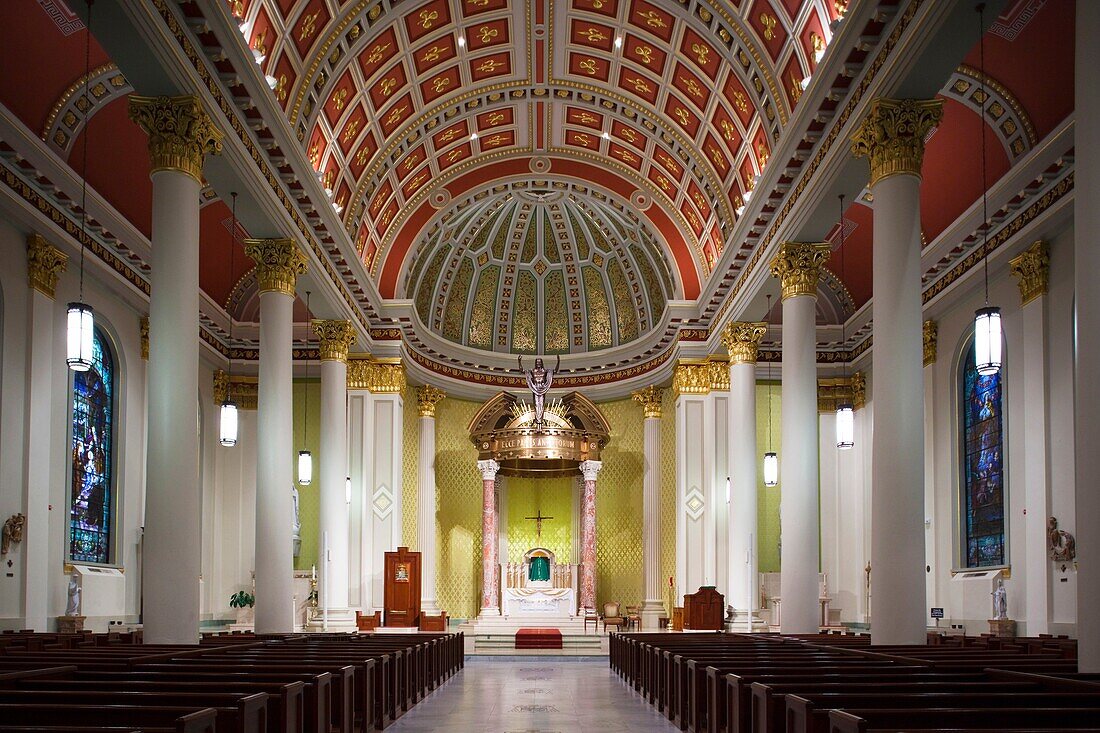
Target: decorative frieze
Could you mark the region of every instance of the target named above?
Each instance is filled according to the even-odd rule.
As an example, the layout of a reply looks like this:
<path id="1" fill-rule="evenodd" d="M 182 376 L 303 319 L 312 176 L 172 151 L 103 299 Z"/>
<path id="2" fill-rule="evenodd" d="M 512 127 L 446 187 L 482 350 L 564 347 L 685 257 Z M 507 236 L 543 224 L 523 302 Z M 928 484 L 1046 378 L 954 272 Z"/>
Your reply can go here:
<path id="1" fill-rule="evenodd" d="M 355 342 L 356 334 L 351 322 L 346 320 L 324 320 L 314 319 L 311 323 L 313 332 L 319 337 L 319 355 L 321 361 L 336 361 L 347 362 L 350 346 Z"/>
<path id="2" fill-rule="evenodd" d="M 866 384 L 864 375 L 860 372 L 855 372 L 850 377 L 818 378 L 818 412 L 834 412 L 840 404 L 851 404 L 855 410 L 865 407 L 866 395 Z"/>
<path id="3" fill-rule="evenodd" d="M 352 359 L 348 360 L 347 379 L 347 389 L 365 389 L 373 393 L 401 393 L 407 385 L 404 368 L 399 359 L 387 360 L 369 359 Z"/>
<path id="4" fill-rule="evenodd" d="M 675 368 L 672 388 L 676 396 L 687 394 L 707 394 L 711 391 L 729 391 L 730 385 L 727 358 L 713 355 L 706 360 L 681 360 Z"/>
<path id="5" fill-rule="evenodd" d="M 650 386 L 643 389 L 635 391 L 631 395 L 633 400 L 637 402 L 642 406 L 645 419 L 660 419 L 661 413 L 663 394 L 663 390 L 655 386 Z"/>
<path id="6" fill-rule="evenodd" d="M 222 404 L 229 395 L 240 410 L 257 410 L 258 398 L 258 379 L 254 377 L 241 376 L 235 375 L 231 377 L 223 370 L 217 368 L 213 375 L 213 396 L 216 404 Z"/>
<path id="7" fill-rule="evenodd" d="M 148 316 L 141 316 L 139 320 L 140 338 L 140 344 L 141 358 L 148 361 L 149 355 L 149 346 L 150 328 Z"/>
<path id="8" fill-rule="evenodd" d="M 856 157 L 867 157 L 870 161 L 870 187 L 888 176 L 904 174 L 920 177 L 924 150 L 924 139 L 931 129 L 940 123 L 943 115 L 942 100 L 887 99 L 881 98 L 872 101 L 870 110 L 851 140 L 852 153 Z"/>
<path id="9" fill-rule="evenodd" d="M 419 414 L 420 417 L 435 417 L 436 405 L 446 397 L 446 393 L 440 388 L 427 384 L 417 387 L 417 399 Z"/>
<path id="10" fill-rule="evenodd" d="M 852 404 L 854 409 L 861 409 L 865 406 L 866 400 L 866 384 L 865 375 L 861 372 L 857 371 L 851 375 L 851 388 Z"/>
<path id="11" fill-rule="evenodd" d="M 297 276 L 306 273 L 307 261 L 293 239 L 285 238 L 279 239 L 244 239 L 245 253 L 256 262 L 257 280 L 260 292 L 276 292 L 293 296 L 295 293 Z"/>
<path id="12" fill-rule="evenodd" d="M 206 155 L 221 153 L 223 135 L 214 125 L 197 96 L 155 97 L 129 95 L 129 116 L 149 137 L 148 147 L 152 164 L 152 172 L 174 170 L 190 176 L 201 183 L 203 164 Z"/>
<path id="13" fill-rule="evenodd" d="M 728 351 L 731 364 L 756 364 L 760 342 L 767 330 L 767 322 L 732 322 L 723 329 L 722 340 Z"/>
<path id="14" fill-rule="evenodd" d="M 930 319 L 923 322 L 923 366 L 928 366 L 935 363 L 937 356 L 938 330 L 938 326 L 936 321 Z"/>
<path id="15" fill-rule="evenodd" d="M 816 297 L 818 281 L 821 269 L 831 255 L 831 244 L 825 243 L 784 242 L 780 247 L 779 251 L 771 263 L 771 274 L 781 280 L 781 297 L 784 301 L 789 298 L 804 295 Z"/>
<path id="16" fill-rule="evenodd" d="M 30 287 L 53 299 L 57 283 L 60 276 L 67 268 L 68 255 L 46 241 L 44 237 L 36 233 L 32 233 L 27 238 L 27 258 L 29 282 Z"/>
<path id="17" fill-rule="evenodd" d="M 1026 305 L 1033 300 L 1047 292 L 1050 259 L 1048 243 L 1040 239 L 1009 262 L 1011 274 L 1018 278 L 1018 284 L 1021 296 L 1021 304 Z"/>

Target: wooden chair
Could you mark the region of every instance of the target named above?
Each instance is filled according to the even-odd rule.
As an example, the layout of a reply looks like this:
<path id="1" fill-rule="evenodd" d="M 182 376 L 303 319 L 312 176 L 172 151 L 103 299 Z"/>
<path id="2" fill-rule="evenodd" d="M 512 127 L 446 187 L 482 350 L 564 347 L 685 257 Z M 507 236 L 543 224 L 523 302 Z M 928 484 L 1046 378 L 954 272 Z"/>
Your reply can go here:
<path id="1" fill-rule="evenodd" d="M 640 608 L 637 606 L 626 606 L 625 613 L 626 622 L 623 627 L 624 629 L 631 628 L 636 630 L 640 629 Z"/>
<path id="2" fill-rule="evenodd" d="M 608 602 L 604 604 L 602 620 L 603 620 L 605 633 L 606 633 L 609 625 L 616 627 L 619 631 L 626 625 L 627 619 L 621 613 L 621 606 L 619 602 Z"/>
<path id="3" fill-rule="evenodd" d="M 594 629 L 598 632 L 599 617 L 595 608 L 587 607 L 582 609 L 582 616 L 584 624 L 584 630 L 587 634 L 587 625 L 589 622 L 593 623 Z"/>

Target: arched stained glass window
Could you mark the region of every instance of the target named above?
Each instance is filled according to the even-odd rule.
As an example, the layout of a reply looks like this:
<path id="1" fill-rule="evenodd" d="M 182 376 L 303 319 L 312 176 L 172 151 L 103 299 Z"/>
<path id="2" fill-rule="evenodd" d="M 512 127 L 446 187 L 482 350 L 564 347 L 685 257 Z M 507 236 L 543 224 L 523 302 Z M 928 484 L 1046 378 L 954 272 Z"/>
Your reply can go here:
<path id="1" fill-rule="evenodd" d="M 1005 536 L 1004 447 L 1002 401 L 1003 391 L 1002 372 L 986 376 L 980 375 L 975 367 L 975 347 L 972 340 L 961 363 L 959 376 L 962 477 L 960 523 L 964 568 L 1006 565 Z"/>
<path id="2" fill-rule="evenodd" d="M 71 427 L 71 480 L 69 558 L 73 562 L 110 563 L 112 559 L 114 465 L 115 365 L 106 337 L 98 328 L 94 331 L 93 350 L 93 367 L 86 372 L 73 372 Z"/>

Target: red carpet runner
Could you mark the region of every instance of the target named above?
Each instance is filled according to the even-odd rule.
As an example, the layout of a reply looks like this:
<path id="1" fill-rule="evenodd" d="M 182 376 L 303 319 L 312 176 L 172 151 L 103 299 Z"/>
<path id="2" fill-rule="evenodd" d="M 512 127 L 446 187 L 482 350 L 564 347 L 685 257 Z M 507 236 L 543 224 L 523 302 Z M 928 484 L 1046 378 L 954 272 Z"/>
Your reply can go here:
<path id="1" fill-rule="evenodd" d="M 562 636 L 559 630 L 546 628 L 521 628 L 515 634 L 515 649 L 563 649 Z"/>

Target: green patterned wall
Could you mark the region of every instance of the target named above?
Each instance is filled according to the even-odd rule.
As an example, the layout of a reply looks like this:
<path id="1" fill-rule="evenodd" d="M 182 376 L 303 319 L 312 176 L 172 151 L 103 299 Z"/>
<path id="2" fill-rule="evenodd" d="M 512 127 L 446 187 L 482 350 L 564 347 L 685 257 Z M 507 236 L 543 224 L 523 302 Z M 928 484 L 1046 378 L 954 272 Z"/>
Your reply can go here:
<path id="1" fill-rule="evenodd" d="M 319 526 L 319 467 L 320 445 L 319 437 L 320 385 L 319 378 L 307 379 L 295 379 L 293 385 L 293 456 L 289 458 L 293 463 L 293 478 L 297 482 L 297 455 L 300 450 L 307 449 L 313 453 L 313 481 L 307 486 L 297 485 L 299 493 L 299 513 L 301 546 L 299 555 L 294 558 L 294 569 L 299 570 L 308 570 L 317 562 Z M 303 413 L 307 419 L 303 425 Z M 308 441 L 303 440 L 304 434 Z"/>
<path id="2" fill-rule="evenodd" d="M 521 562 L 525 553 L 533 547 L 543 547 L 554 553 L 559 563 L 570 563 L 572 551 L 572 489 L 573 479 L 566 477 L 538 479 L 530 478 L 508 477 L 505 482 L 507 496 L 506 505 L 507 511 L 508 561 Z M 541 539 L 537 535 L 536 522 L 525 517 L 534 516 L 539 510 L 543 516 L 552 516 L 552 520 L 544 521 Z"/>
<path id="3" fill-rule="evenodd" d="M 608 601 L 617 601 L 625 605 L 641 605 L 644 586 L 642 544 L 644 456 L 644 436 L 642 407 L 634 401 L 627 399 L 598 404 L 611 427 L 611 441 L 601 454 L 603 465 L 597 480 L 597 607 Z"/>
<path id="4" fill-rule="evenodd" d="M 780 570 L 780 500 L 783 476 L 780 470 L 778 486 L 765 487 L 761 468 L 758 472 L 758 572 L 774 572 Z M 781 388 L 778 381 L 771 383 L 769 400 L 769 382 L 757 381 L 757 449 L 762 464 L 763 454 L 769 450 L 768 432 L 769 426 L 768 413 L 770 404 L 771 414 L 771 449 L 782 457 L 781 446 Z"/>
<path id="5" fill-rule="evenodd" d="M 661 598 L 666 603 L 666 612 L 670 612 L 671 596 L 668 591 L 668 579 L 674 576 L 676 571 L 676 460 L 675 395 L 672 389 L 665 389 L 663 393 L 661 418 L 660 495 L 660 563 L 661 567 L 660 586 Z"/>
<path id="6" fill-rule="evenodd" d="M 402 471 L 403 475 L 402 496 L 402 543 L 414 551 L 420 551 L 417 529 L 418 491 L 418 482 L 417 478 L 419 454 L 419 411 L 415 387 L 406 387 L 403 396 L 403 456 Z"/>

